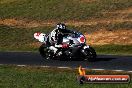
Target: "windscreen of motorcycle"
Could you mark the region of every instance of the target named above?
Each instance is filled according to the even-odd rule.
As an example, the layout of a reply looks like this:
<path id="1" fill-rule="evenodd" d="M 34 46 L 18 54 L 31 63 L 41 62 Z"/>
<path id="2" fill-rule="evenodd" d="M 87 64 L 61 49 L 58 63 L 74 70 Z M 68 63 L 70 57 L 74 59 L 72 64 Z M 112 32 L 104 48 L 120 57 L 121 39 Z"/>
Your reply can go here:
<path id="1" fill-rule="evenodd" d="M 81 43 L 86 43 L 86 39 L 84 35 L 82 33 L 78 32 L 74 32 L 75 34 L 75 39 L 76 37 L 79 42 L 79 43 L 83 44 Z"/>
<path id="2" fill-rule="evenodd" d="M 66 44 L 69 44 L 70 42 L 70 40 L 72 40 L 74 44 L 72 45 L 80 45 L 80 41 L 79 43 L 78 38 L 68 37 L 67 38 L 63 38 L 63 42 Z"/>
<path id="3" fill-rule="evenodd" d="M 82 35 L 80 35 L 76 37 L 69 37 L 65 38 L 64 36 L 63 41 L 64 44 L 69 44 L 71 39 L 72 40 L 73 40 L 74 45 L 79 45 L 86 42 L 86 40 L 84 36 Z"/>

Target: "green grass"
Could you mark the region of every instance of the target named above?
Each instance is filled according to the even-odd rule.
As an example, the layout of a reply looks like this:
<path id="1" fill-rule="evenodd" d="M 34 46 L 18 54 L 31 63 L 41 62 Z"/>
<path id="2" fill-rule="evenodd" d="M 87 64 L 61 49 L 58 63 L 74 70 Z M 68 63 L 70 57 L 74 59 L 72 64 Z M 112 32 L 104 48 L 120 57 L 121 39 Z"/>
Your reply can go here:
<path id="1" fill-rule="evenodd" d="M 81 88 L 79 87 L 84 88 L 131 88 L 132 86 L 132 82 L 131 82 L 127 84 L 87 84 L 79 85 L 77 82 L 76 78 L 78 75 L 77 69 L 64 69 L 50 68 L 32 67 L 24 67 L 8 66 L 2 65 L 4 66 L 0 66 L 0 88 Z M 87 70 L 86 73 L 89 74 L 99 74 L 97 75 L 104 74 L 108 74 L 106 75 L 113 74 L 113 75 L 116 74 L 120 75 L 123 74 L 127 74 L 131 76 L 132 76 L 132 74 L 125 72 L 121 72 L 103 71 L 97 71 Z"/>
<path id="2" fill-rule="evenodd" d="M 76 29 L 81 32 L 85 33 L 89 33 L 100 30 L 101 29 L 105 29 L 109 31 L 120 30 L 124 29 L 131 30 L 132 28 L 132 24 L 131 26 L 132 22 L 131 21 L 127 21 L 125 22 L 118 22 L 106 24 L 107 23 L 97 23 L 96 25 L 92 24 L 94 25 L 84 25 L 86 24 L 79 26 L 75 26 L 77 27 L 71 26 L 71 27 Z"/>
<path id="3" fill-rule="evenodd" d="M 84 2 L 86 1 L 80 0 L 0 0 L 0 18 L 4 19 L 5 18 L 19 18 L 19 19 L 23 18 L 39 20 L 68 20 L 82 20 L 87 19 L 93 17 L 101 18 L 102 16 L 101 12 L 109 11 L 118 10 L 130 7 L 132 6 L 132 0 L 95 0 L 95 2 L 89 3 Z"/>
<path id="4" fill-rule="evenodd" d="M 20 28 L 12 27 L 8 26 L 0 25 L 0 51 L 38 51 L 39 46 L 32 46 L 31 44 L 39 42 L 35 39 L 34 40 L 33 34 L 36 32 L 42 32 L 46 33 L 50 32 L 53 28 L 54 27 L 47 26 L 47 27 L 31 28 L 27 29 L 29 28 Z M 125 55 L 130 54 L 132 55 L 132 45 L 104 45 L 100 46 L 93 46 L 95 49 L 98 55 L 99 54 L 121 54 Z M 70 27 L 73 28 L 77 28 L 75 27 Z M 78 28 L 79 30 L 79 27 Z"/>
<path id="5" fill-rule="evenodd" d="M 37 47 L 35 48 L 29 45 L 30 44 L 37 42 L 34 38 L 33 35 L 35 32 L 42 32 L 47 33 L 48 29 L 49 30 L 54 28 L 48 27 L 43 28 L 45 29 L 41 28 L 28 29 L 22 28 L 17 28 L 6 26 L 1 25 L 0 28 L 0 51 L 14 51 L 12 50 L 17 51 L 34 51 L 32 50 L 37 49 Z"/>
<path id="6" fill-rule="evenodd" d="M 123 55 L 132 55 L 132 45 L 101 45 L 103 46 L 99 45 L 101 46 L 93 46 L 98 54 L 110 54 Z"/>

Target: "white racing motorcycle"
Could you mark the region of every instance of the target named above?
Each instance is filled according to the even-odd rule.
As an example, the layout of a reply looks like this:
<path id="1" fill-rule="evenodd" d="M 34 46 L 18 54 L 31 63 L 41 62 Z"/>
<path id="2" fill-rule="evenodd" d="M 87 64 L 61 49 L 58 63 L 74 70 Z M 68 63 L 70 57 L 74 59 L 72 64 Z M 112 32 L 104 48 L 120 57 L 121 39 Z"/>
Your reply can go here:
<path id="1" fill-rule="evenodd" d="M 48 48 L 52 45 L 50 39 L 49 39 L 51 36 L 49 32 L 49 34 L 39 33 L 34 33 L 34 38 L 40 41 L 41 43 L 42 41 L 42 44 L 39 49 L 39 51 L 42 57 L 44 57 L 46 59 L 55 59 L 64 60 L 68 59 L 66 60 L 76 59 L 74 58 L 78 59 L 90 61 L 95 61 L 96 57 L 96 53 L 94 49 L 88 45 L 86 45 L 86 40 L 85 36 L 81 33 L 80 32 L 72 31 L 70 29 L 70 33 L 67 33 L 63 35 L 63 38 L 62 43 L 65 44 L 69 45 L 69 46 L 64 48 L 60 47 L 55 47 L 59 50 L 57 51 L 61 51 L 62 53 L 61 55 L 55 54 L 53 50 L 52 50 Z"/>

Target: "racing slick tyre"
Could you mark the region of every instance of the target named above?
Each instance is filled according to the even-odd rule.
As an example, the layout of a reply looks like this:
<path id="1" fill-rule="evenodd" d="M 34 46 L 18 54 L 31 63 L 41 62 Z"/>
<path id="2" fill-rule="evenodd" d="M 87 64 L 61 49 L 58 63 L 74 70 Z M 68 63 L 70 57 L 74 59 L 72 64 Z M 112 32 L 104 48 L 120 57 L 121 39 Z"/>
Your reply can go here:
<path id="1" fill-rule="evenodd" d="M 47 59 L 47 60 L 52 58 L 51 51 L 50 53 L 49 48 L 48 50 L 45 44 L 42 44 L 39 48 L 39 52 L 42 57 L 46 59 Z"/>
<path id="2" fill-rule="evenodd" d="M 86 60 L 90 62 L 92 62 L 96 61 L 96 57 L 97 57 L 95 50 L 91 47 L 90 47 L 86 49 L 85 50 L 86 55 L 84 60 Z"/>

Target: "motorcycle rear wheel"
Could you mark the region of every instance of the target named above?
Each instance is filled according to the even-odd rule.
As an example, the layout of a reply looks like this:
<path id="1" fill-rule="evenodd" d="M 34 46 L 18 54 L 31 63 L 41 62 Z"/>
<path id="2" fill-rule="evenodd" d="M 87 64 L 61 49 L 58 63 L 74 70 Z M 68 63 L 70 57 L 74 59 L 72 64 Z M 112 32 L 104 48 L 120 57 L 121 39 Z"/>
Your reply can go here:
<path id="1" fill-rule="evenodd" d="M 42 44 L 39 48 L 39 52 L 42 57 L 46 59 L 51 59 L 52 57 L 51 53 L 47 51 L 50 51 L 48 50 L 46 45 Z"/>

